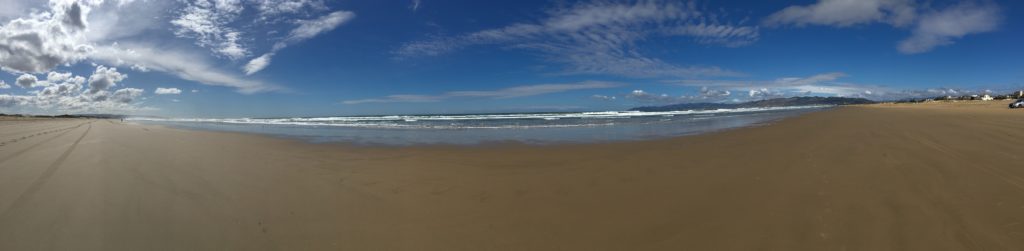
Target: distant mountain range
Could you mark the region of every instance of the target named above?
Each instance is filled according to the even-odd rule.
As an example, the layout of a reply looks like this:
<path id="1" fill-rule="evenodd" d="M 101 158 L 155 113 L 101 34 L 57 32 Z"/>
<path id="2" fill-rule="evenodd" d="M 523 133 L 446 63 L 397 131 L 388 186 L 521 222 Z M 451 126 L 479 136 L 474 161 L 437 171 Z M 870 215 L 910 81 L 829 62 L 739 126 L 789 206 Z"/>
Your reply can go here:
<path id="1" fill-rule="evenodd" d="M 688 103 L 659 106 L 648 106 L 632 108 L 630 111 L 642 111 L 646 112 L 667 111 L 696 110 L 725 109 L 763 107 L 775 107 L 798 106 L 821 105 L 841 105 L 864 104 L 872 104 L 877 102 L 862 98 L 828 97 L 791 97 L 789 98 L 780 98 L 770 99 L 740 103 Z"/>

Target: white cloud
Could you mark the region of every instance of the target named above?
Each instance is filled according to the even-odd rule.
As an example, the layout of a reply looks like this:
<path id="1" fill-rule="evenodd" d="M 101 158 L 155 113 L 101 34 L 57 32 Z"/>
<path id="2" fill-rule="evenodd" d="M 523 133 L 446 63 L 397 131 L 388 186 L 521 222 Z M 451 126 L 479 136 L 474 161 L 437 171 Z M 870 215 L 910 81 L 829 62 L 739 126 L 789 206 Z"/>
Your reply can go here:
<path id="1" fill-rule="evenodd" d="M 231 59 L 239 59 L 249 54 L 248 50 L 239 43 L 240 32 L 229 26 L 244 10 L 244 6 L 240 0 L 197 0 L 192 2 L 186 2 L 186 7 L 180 11 L 178 17 L 170 22 L 177 29 L 173 31 L 176 36 L 196 39 L 196 44 L 205 48 L 209 48 L 218 55 L 225 56 Z"/>
<path id="2" fill-rule="evenodd" d="M 780 26 L 791 25 L 800 27 L 808 25 L 823 25 L 841 27 L 877 23 L 885 23 L 897 28 L 913 27 L 911 36 L 899 42 L 897 48 L 901 53 L 912 54 L 927 52 L 937 47 L 952 44 L 955 40 L 968 35 L 994 31 L 1003 17 L 1000 8 L 994 4 L 980 4 L 972 2 L 965 2 L 949 6 L 944 9 L 936 10 L 932 8 L 932 3 L 918 3 L 914 0 L 820 0 L 816 3 L 805 6 L 790 6 L 765 18 L 763 23 L 768 26 Z"/>
<path id="3" fill-rule="evenodd" d="M 154 92 L 155 94 L 162 95 L 174 95 L 181 94 L 181 90 L 177 88 L 168 88 L 158 87 Z"/>
<path id="4" fill-rule="evenodd" d="M 814 25 L 828 25 L 842 27 L 878 22 L 882 22 L 898 26 L 904 26 L 910 24 L 916 15 L 915 4 L 912 0 L 820 0 L 816 3 L 805 6 L 790 6 L 767 17 L 763 22 L 769 26 L 793 25 L 797 26 Z"/>
<path id="5" fill-rule="evenodd" d="M 857 97 L 878 100 L 893 100 L 917 95 L 915 91 L 897 90 L 883 86 L 864 84 L 858 84 L 840 81 L 846 74 L 839 72 L 832 72 L 803 77 L 785 77 L 772 80 L 683 80 L 674 82 L 675 85 L 701 88 L 701 93 L 705 94 L 704 90 L 710 90 L 729 91 L 733 93 L 746 93 L 747 99 L 759 99 L 792 96 L 824 96 Z"/>
<path id="6" fill-rule="evenodd" d="M 297 43 L 311 38 L 317 35 L 334 29 L 340 25 L 349 21 L 355 18 L 355 13 L 348 11 L 336 11 L 327 15 L 311 20 L 299 20 L 296 22 L 299 26 L 292 30 L 284 42 L 287 43 Z"/>
<path id="7" fill-rule="evenodd" d="M 730 96 L 732 93 L 728 90 L 718 90 L 712 89 L 705 87 L 701 87 L 699 97 L 705 99 L 715 99 L 724 98 Z"/>
<path id="8" fill-rule="evenodd" d="M 268 53 L 260 56 L 249 61 L 243 68 L 246 75 L 250 75 L 262 70 L 267 67 L 270 63 L 273 53 Z"/>
<path id="9" fill-rule="evenodd" d="M 30 98 L 27 96 L 20 96 L 4 94 L 0 94 L 0 107 L 9 107 L 20 106 L 25 104 L 29 102 Z"/>
<path id="10" fill-rule="evenodd" d="M 258 81 L 245 79 L 219 70 L 201 56 L 168 48 L 161 48 L 151 45 L 123 45 L 98 47 L 92 58 L 115 65 L 141 65 L 159 71 L 173 74 L 180 78 L 209 85 L 231 87 L 235 88 L 242 93 L 253 93 L 279 90 L 280 87 Z"/>
<path id="11" fill-rule="evenodd" d="M 36 82 L 50 82 L 47 86 L 37 91 L 30 91 L 28 95 L 0 95 L 0 106 L 6 111 L 23 111 L 35 113 L 46 112 L 107 113 L 129 113 L 147 110 L 154 110 L 154 108 L 141 106 L 138 100 L 144 93 L 143 89 L 127 88 L 111 91 L 104 89 L 93 92 L 92 89 L 86 90 L 84 86 L 86 81 L 85 77 L 59 73 L 54 73 L 45 81 Z M 110 68 L 97 69 L 97 73 L 93 74 L 99 82 L 108 81 L 116 82 L 115 79 L 119 78 L 123 79 L 123 76 L 113 76 L 120 74 Z"/>
<path id="12" fill-rule="evenodd" d="M 255 0 L 257 3 L 256 7 L 259 12 L 261 20 L 271 22 L 276 21 L 277 16 L 284 14 L 291 14 L 313 10 L 322 10 L 327 8 L 322 0 Z"/>
<path id="13" fill-rule="evenodd" d="M 24 88 L 32 88 L 36 86 L 38 81 L 37 77 L 33 75 L 29 74 L 23 74 L 16 79 L 16 84 L 21 87 Z"/>
<path id="14" fill-rule="evenodd" d="M 619 83 L 592 81 L 572 83 L 548 84 L 519 86 L 495 90 L 483 91 L 453 91 L 438 95 L 425 95 L 407 94 L 391 95 L 381 98 L 354 100 L 348 100 L 341 103 L 346 104 L 381 103 L 416 102 L 435 102 L 453 98 L 487 98 L 502 99 L 532 96 L 579 90 L 611 88 L 621 86 Z"/>
<path id="15" fill-rule="evenodd" d="M 4 81 L 2 80 L 0 80 L 0 89 L 8 89 L 12 87 Z"/>
<path id="16" fill-rule="evenodd" d="M 247 76 L 253 74 L 269 66 L 271 59 L 276 52 L 288 46 L 314 37 L 322 33 L 332 30 L 345 23 L 355 18 L 355 13 L 347 11 L 336 11 L 327 15 L 311 20 L 299 20 L 295 22 L 299 25 L 290 32 L 288 36 L 282 41 L 275 43 L 271 51 L 249 61 L 243 68 Z"/>
<path id="17" fill-rule="evenodd" d="M 97 93 L 101 91 L 104 91 L 112 87 L 116 86 L 118 82 L 122 81 L 127 78 L 127 75 L 122 73 L 118 72 L 116 68 L 110 67 L 110 68 L 100 65 L 96 69 L 93 73 L 88 79 L 89 89 L 89 93 Z"/>
<path id="18" fill-rule="evenodd" d="M 4 7 L 0 9 L 0 21 L 7 21 L 5 20 L 21 17 L 23 14 L 28 13 L 31 8 L 36 8 L 41 7 L 46 2 L 40 1 L 34 1 L 12 0 L 0 0 L 0 6 Z"/>
<path id="19" fill-rule="evenodd" d="M 591 96 L 592 99 L 600 100 L 605 101 L 615 101 L 617 98 L 615 96 L 599 95 L 596 94 Z"/>
<path id="20" fill-rule="evenodd" d="M 193 93 L 197 93 L 201 91 L 194 89 L 190 91 Z"/>
<path id="21" fill-rule="evenodd" d="M 111 100 L 122 103 L 130 103 L 139 97 L 144 93 L 144 90 L 136 88 L 124 88 L 126 89 L 121 89 L 114 92 L 111 96 Z"/>
<path id="22" fill-rule="evenodd" d="M 667 94 L 655 94 L 647 92 L 643 90 L 634 90 L 630 93 L 624 96 L 625 98 L 647 103 L 665 103 L 676 102 L 679 100 L 675 97 L 671 96 Z"/>
<path id="23" fill-rule="evenodd" d="M 69 72 L 62 73 L 58 72 L 49 72 L 47 75 L 47 80 L 45 81 L 52 83 L 59 83 L 68 80 L 72 78 L 72 74 Z"/>
<path id="24" fill-rule="evenodd" d="M 240 92 L 249 93 L 272 90 L 278 88 L 257 81 L 247 80 L 218 70 L 203 57 L 168 48 L 162 48 L 151 45 L 137 46 L 130 44 L 124 49 L 116 43 L 112 46 L 97 46 L 83 35 L 84 28 L 117 37 L 131 36 L 107 27 L 91 27 L 85 18 L 94 7 L 103 6 L 110 8 L 120 8 L 129 1 L 119 1 L 116 6 L 103 5 L 102 1 L 73 2 L 69 1 L 52 2 L 49 11 L 32 14 L 28 17 L 13 20 L 0 27 L 0 65 L 5 70 L 17 72 L 42 73 L 61 65 L 70 65 L 87 58 L 117 66 L 122 66 L 143 71 L 152 69 L 173 74 L 184 79 L 195 81 L 205 84 L 238 88 Z M 130 23 L 136 23 L 129 20 L 111 20 L 110 16 L 119 15 L 103 15 L 96 23 L 108 25 Z M 232 1 L 220 1 L 213 6 L 221 9 L 242 8 L 231 5 Z M 38 86 L 44 86 L 53 81 L 39 81 Z M 144 28 L 127 27 L 135 32 Z M 100 10 L 107 14 L 111 10 Z M 106 82 L 95 82 L 102 86 Z M 74 6 L 79 6 L 76 12 Z"/>
<path id="25" fill-rule="evenodd" d="M 405 44 L 393 53 L 399 58 L 440 55 L 464 47 L 476 45 L 499 45 L 540 52 L 548 60 L 566 65 L 564 72 L 570 74 L 607 74 L 640 77 L 714 75 L 735 75 L 735 73 L 714 67 L 680 66 L 643 55 L 638 45 L 644 40 L 651 37 L 688 37 L 699 43 L 735 47 L 749 44 L 759 40 L 759 32 L 757 27 L 735 25 L 720 22 L 717 15 L 700 11 L 691 3 L 653 0 L 636 2 L 614 1 L 598 1 L 574 4 L 568 7 L 550 10 L 547 17 L 535 22 L 513 24 L 500 28 L 480 31 L 453 37 L 437 37 Z"/>
<path id="26" fill-rule="evenodd" d="M 970 34 L 974 34 L 992 31 L 998 27 L 1001 17 L 999 8 L 993 5 L 979 5 L 967 3 L 950 7 L 946 9 L 925 15 L 920 20 L 915 27 L 910 37 L 900 42 L 898 48 L 900 52 L 908 54 L 927 52 L 937 47 L 952 44 L 955 40 Z"/>
<path id="27" fill-rule="evenodd" d="M 76 2 L 59 1 L 50 3 L 51 11 L 31 14 L 27 17 L 14 19 L 0 27 L 0 68 L 7 71 L 35 73 L 41 73 L 61 64 L 76 62 L 85 58 L 93 48 L 85 41 L 84 33 L 87 23 L 84 19 L 90 10 L 90 6 L 83 6 Z"/>

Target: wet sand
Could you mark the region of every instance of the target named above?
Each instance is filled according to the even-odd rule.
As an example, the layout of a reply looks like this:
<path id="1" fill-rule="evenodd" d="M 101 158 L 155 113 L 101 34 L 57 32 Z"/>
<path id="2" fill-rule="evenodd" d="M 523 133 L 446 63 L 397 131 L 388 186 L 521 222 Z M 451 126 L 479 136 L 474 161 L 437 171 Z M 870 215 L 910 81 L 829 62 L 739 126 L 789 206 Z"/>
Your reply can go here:
<path id="1" fill-rule="evenodd" d="M 1024 110 L 1008 110 L 1001 101 L 843 107 L 787 119 L 771 125 L 701 135 L 651 141 L 541 146 L 520 145 L 376 147 L 315 144 L 255 135 L 184 130 L 106 120 L 0 120 L 0 250 L 1024 250 Z"/>

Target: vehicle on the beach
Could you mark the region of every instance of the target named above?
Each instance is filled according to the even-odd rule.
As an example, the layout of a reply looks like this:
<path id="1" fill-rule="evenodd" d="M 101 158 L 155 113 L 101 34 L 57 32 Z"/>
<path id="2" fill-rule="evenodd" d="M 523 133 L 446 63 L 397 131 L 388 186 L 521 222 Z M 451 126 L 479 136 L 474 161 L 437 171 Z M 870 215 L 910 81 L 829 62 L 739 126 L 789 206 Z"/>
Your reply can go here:
<path id="1" fill-rule="evenodd" d="M 1024 108 L 1024 98 L 1016 100 L 1012 103 L 1009 104 L 1009 108 Z"/>

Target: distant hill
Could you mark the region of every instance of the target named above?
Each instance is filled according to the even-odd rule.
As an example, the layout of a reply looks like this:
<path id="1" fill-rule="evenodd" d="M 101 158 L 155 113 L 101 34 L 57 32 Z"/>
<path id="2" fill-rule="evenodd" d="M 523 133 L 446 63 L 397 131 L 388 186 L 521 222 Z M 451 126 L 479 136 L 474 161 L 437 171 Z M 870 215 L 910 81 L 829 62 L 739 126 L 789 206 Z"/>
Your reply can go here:
<path id="1" fill-rule="evenodd" d="M 643 111 L 647 112 L 662 111 L 699 110 L 724 109 L 761 107 L 775 107 L 798 106 L 821 105 L 841 105 L 864 104 L 872 104 L 877 102 L 862 98 L 828 97 L 791 97 L 789 98 L 779 98 L 730 104 L 728 103 L 688 103 L 659 106 L 648 106 L 632 108 L 630 111 Z"/>
<path id="2" fill-rule="evenodd" d="M 118 119 L 127 117 L 126 115 L 108 114 L 75 114 L 53 115 L 40 115 L 18 114 L 6 114 L 0 113 L 0 117 L 20 117 L 43 118 L 86 118 L 109 119 Z"/>

